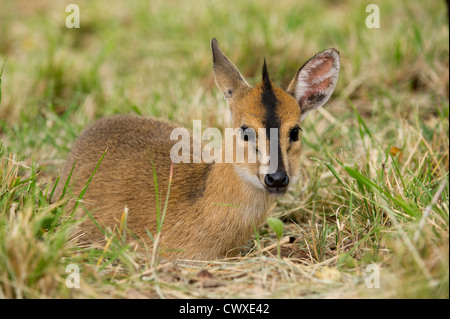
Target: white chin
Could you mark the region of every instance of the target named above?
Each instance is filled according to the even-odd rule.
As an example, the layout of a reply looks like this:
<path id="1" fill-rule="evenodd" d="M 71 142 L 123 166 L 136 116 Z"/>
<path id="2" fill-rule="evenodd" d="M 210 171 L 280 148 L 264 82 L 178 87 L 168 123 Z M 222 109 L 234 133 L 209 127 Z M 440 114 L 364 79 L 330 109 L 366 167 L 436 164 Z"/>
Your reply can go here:
<path id="1" fill-rule="evenodd" d="M 246 182 L 250 184 L 259 189 L 265 190 L 265 188 L 264 186 L 257 175 L 248 173 L 247 170 L 241 168 L 236 165 L 234 165 L 234 168 L 237 174 Z"/>

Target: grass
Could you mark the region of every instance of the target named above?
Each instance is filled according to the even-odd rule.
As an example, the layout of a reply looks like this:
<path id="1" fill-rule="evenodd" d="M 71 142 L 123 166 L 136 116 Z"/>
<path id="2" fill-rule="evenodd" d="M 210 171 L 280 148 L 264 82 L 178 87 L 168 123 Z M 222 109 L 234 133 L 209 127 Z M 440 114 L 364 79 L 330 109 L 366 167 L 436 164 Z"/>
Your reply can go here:
<path id="1" fill-rule="evenodd" d="M 324 298 L 449 298 L 449 292 L 449 74 L 449 30 L 444 0 L 428 3 L 379 1 L 381 29 L 367 29 L 365 8 L 370 2 L 331 1 L 301 2 L 296 0 L 231 2 L 167 1 L 101 2 L 80 4 L 81 29 L 66 29 L 65 1 L 3 1 L 0 5 L 0 59 L 1 63 L 0 112 L 1 155 L 0 170 L 0 298 Z M 302 125 L 303 154 L 300 179 L 272 210 L 272 216 L 283 221 L 283 237 L 279 239 L 266 223 L 258 228 L 239 257 L 193 264 L 155 263 L 155 253 L 139 254 L 123 240 L 124 228 L 108 232 L 108 244 L 101 251 L 80 245 L 70 235 L 78 221 L 63 217 L 64 199 L 52 204 L 48 200 L 61 167 L 73 141 L 83 128 L 97 118 L 117 113 L 136 113 L 169 119 L 190 127 L 193 119 L 201 119 L 204 125 L 222 128 L 227 124 L 228 109 L 213 80 L 209 43 L 213 36 L 219 40 L 223 49 L 252 83 L 258 82 L 263 59 L 267 60 L 271 78 L 286 86 L 299 67 L 316 52 L 331 47 L 340 49 L 342 69 L 334 95 L 326 107 L 310 115 Z M 366 266 L 377 264 L 380 270 L 380 288 L 367 288 L 366 283 Z M 68 289 L 65 283 L 71 263 L 80 266 L 81 288 Z"/>

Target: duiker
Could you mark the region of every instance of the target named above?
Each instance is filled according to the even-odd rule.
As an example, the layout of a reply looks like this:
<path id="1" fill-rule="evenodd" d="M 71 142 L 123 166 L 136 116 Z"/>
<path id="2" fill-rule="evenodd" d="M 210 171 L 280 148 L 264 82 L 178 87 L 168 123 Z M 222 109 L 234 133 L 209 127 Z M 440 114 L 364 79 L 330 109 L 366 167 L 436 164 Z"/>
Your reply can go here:
<path id="1" fill-rule="evenodd" d="M 265 221 L 267 212 L 277 198 L 286 192 L 289 185 L 298 173 L 301 147 L 300 134 L 301 122 L 309 112 L 320 107 L 329 99 L 337 82 L 340 64 L 338 50 L 329 49 L 316 54 L 301 67 L 286 90 L 275 85 L 269 78 L 265 61 L 262 70 L 262 81 L 254 87 L 249 85 L 235 66 L 222 52 L 216 39 L 212 39 L 211 44 L 215 79 L 218 87 L 223 93 L 232 113 L 232 127 L 242 129 L 241 143 L 248 143 L 247 130 L 263 128 L 267 131 L 265 138 L 269 141 L 271 127 L 278 130 L 276 149 L 270 149 L 271 154 L 276 154 L 278 162 L 275 172 L 261 175 L 259 168 L 260 163 L 185 163 L 173 164 L 173 175 L 167 209 L 161 232 L 161 247 L 167 258 L 210 259 L 220 258 L 249 239 L 256 227 Z M 82 240 L 95 244 L 104 244 L 105 237 L 96 224 L 113 229 L 119 224 L 125 207 L 128 211 L 127 228 L 149 246 L 153 244 L 148 232 L 155 234 L 157 229 L 155 186 L 153 172 L 155 168 L 160 202 L 164 202 L 168 190 L 171 165 L 170 151 L 175 142 L 170 140 L 170 132 L 178 126 L 159 120 L 132 115 L 120 115 L 100 120 L 84 131 L 75 142 L 61 175 L 61 180 L 65 181 L 73 168 L 69 187 L 73 194 L 78 195 L 94 171 L 102 155 L 105 154 L 77 210 L 82 213 L 87 209 L 96 222 L 88 218 L 81 224 Z M 56 192 L 61 194 L 63 188 L 61 182 Z M 73 202 L 69 206 L 69 210 L 73 208 Z"/>

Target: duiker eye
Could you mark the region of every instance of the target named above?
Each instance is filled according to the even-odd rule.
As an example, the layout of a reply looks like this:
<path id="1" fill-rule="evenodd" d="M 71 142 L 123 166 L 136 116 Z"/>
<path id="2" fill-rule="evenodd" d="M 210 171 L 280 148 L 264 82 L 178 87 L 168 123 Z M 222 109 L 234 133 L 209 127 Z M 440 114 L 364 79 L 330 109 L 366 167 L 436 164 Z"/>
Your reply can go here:
<path id="1" fill-rule="evenodd" d="M 294 127 L 290 132 L 290 141 L 298 141 L 299 137 L 299 131 L 302 130 L 298 127 Z"/>
<path id="2" fill-rule="evenodd" d="M 241 135 L 244 141 L 248 141 L 250 136 L 251 139 L 252 137 L 253 139 L 253 133 L 254 133 L 253 129 L 246 127 L 248 126 L 243 125 L 242 127 L 241 125 Z"/>

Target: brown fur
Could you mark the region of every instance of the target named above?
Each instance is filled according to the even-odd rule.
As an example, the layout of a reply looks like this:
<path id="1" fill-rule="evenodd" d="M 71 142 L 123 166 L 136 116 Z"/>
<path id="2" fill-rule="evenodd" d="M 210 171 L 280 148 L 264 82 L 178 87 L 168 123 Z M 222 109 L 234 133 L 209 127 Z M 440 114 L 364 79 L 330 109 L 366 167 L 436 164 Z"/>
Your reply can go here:
<path id="1" fill-rule="evenodd" d="M 170 123 L 134 115 L 120 115 L 100 120 L 82 133 L 74 144 L 61 175 L 61 181 L 66 180 L 75 161 L 75 166 L 69 190 L 77 196 L 91 175 L 105 150 L 107 151 L 93 178 L 78 210 L 77 216 L 83 216 L 83 207 L 91 213 L 100 225 L 112 228 L 117 227 L 126 206 L 128 210 L 127 228 L 148 245 L 152 244 L 146 230 L 156 235 L 156 203 L 151 158 L 154 162 L 158 181 L 159 197 L 162 207 L 167 193 L 171 165 L 170 150 L 176 141 L 169 141 L 170 132 L 177 126 Z M 167 212 L 162 229 L 161 243 L 166 256 L 171 258 L 212 259 L 224 256 L 231 250 L 242 245 L 251 235 L 256 227 L 265 221 L 267 211 L 277 197 L 265 189 L 263 175 L 259 174 L 259 163 L 249 164 L 215 163 L 211 164 L 181 163 L 173 165 L 173 174 Z M 261 102 L 262 84 L 253 87 L 249 86 L 237 69 L 220 50 L 217 41 L 213 38 L 212 45 L 215 76 L 218 87 L 223 91 L 233 115 L 233 127 L 238 128 L 244 125 L 256 129 L 263 126 L 268 110 Z M 280 123 L 279 140 L 282 160 L 287 174 L 292 179 L 299 170 L 300 141 L 290 142 L 290 130 L 299 124 L 302 114 L 301 97 L 295 95 L 295 79 L 300 78 L 297 74 L 287 92 L 272 83 L 273 93 L 277 101 L 276 116 Z M 102 244 L 106 238 L 90 219 L 81 224 L 82 239 L 89 243 Z M 316 70 L 315 74 L 322 75 L 327 73 L 326 69 Z M 331 79 L 324 79 L 317 87 L 323 87 Z M 57 197 L 62 193 L 62 182 L 57 189 Z M 68 207 L 69 212 L 73 207 L 74 200 Z M 333 63 L 326 59 L 325 66 Z"/>

